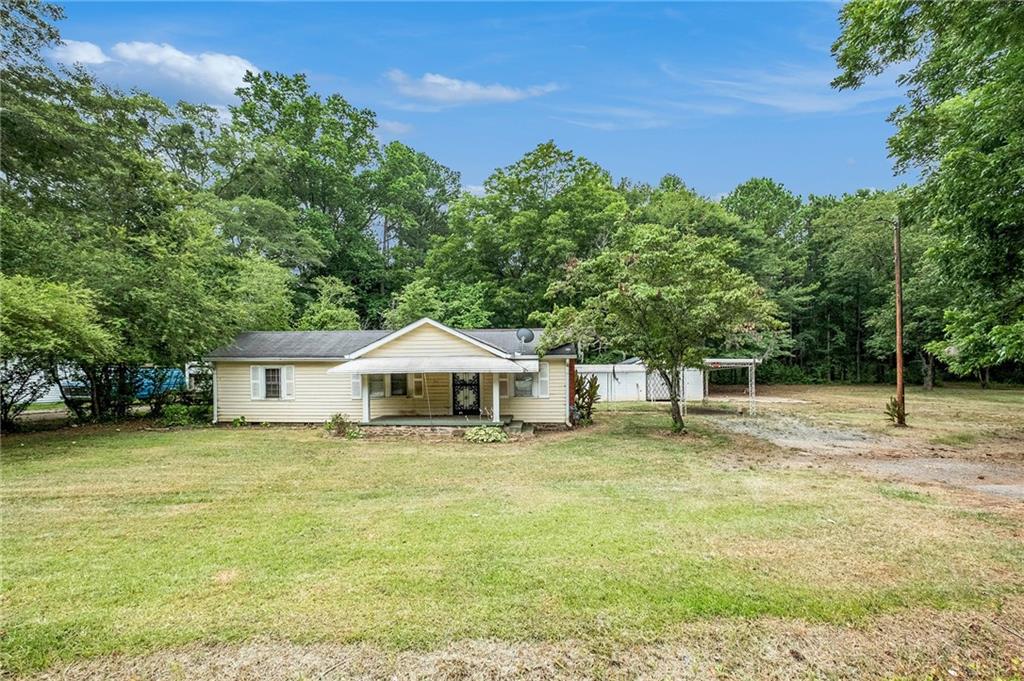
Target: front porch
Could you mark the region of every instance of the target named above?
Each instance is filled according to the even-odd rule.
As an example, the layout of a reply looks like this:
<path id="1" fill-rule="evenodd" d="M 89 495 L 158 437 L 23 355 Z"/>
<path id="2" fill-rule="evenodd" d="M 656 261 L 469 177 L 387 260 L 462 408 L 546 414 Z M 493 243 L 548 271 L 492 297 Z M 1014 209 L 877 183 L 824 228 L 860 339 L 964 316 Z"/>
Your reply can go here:
<path id="1" fill-rule="evenodd" d="M 470 427 L 492 425 L 508 426 L 513 420 L 511 416 L 501 418 L 497 423 L 491 416 L 475 415 L 447 415 L 445 416 L 381 416 L 372 418 L 368 425 L 377 426 L 441 427 Z"/>

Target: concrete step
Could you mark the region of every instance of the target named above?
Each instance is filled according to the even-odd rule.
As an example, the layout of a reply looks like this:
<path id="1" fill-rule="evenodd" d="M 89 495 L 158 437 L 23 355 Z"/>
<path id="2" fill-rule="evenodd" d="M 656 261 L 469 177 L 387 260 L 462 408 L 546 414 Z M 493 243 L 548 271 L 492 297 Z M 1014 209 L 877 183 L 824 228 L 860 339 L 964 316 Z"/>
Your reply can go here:
<path id="1" fill-rule="evenodd" d="M 505 426 L 506 432 L 510 434 L 517 434 L 521 433 L 524 425 L 522 421 L 517 420 L 513 420 Z"/>

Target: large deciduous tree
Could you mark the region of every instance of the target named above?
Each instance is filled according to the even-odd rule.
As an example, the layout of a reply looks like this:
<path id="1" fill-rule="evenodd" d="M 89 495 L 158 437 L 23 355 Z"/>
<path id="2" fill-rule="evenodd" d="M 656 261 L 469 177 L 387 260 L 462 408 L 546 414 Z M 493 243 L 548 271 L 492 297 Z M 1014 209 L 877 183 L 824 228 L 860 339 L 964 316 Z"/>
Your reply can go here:
<path id="1" fill-rule="evenodd" d="M 851 89 L 890 69 L 900 71 L 898 82 L 906 88 L 907 100 L 889 116 L 897 128 L 888 145 L 898 172 L 916 166 L 924 176 L 913 197 L 919 218 L 931 222 L 941 239 L 933 252 L 940 259 L 943 284 L 952 301 L 946 312 L 946 342 L 932 344 L 933 351 L 948 359 L 952 370 L 965 373 L 1005 361 L 1024 359 L 1024 203 L 1021 199 L 1024 177 L 1024 2 L 933 2 L 925 0 L 854 0 L 843 7 L 840 16 L 842 31 L 832 50 L 842 72 L 833 85 Z"/>
<path id="2" fill-rule="evenodd" d="M 569 267 L 565 280 L 553 286 L 552 294 L 559 295 L 567 290 L 578 295 L 582 304 L 559 308 L 547 319 L 546 346 L 571 341 L 590 343 L 598 340 L 642 358 L 649 369 L 659 372 L 669 387 L 673 430 L 683 431 L 685 426 L 681 408 L 681 373 L 685 366 L 699 366 L 705 356 L 734 335 L 770 325 L 773 307 L 753 278 L 728 263 L 736 257 L 737 245 L 733 240 L 699 235 L 658 224 L 625 225 L 617 234 L 612 245 L 594 257 Z"/>

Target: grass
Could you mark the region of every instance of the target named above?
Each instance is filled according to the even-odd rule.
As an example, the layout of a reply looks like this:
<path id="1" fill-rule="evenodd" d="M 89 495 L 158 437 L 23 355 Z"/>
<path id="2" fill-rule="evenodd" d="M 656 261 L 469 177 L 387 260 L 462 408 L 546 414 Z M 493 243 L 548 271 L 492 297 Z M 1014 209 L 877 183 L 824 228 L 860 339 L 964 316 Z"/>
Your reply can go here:
<path id="1" fill-rule="evenodd" d="M 737 445 L 697 417 L 690 420 L 691 435 L 671 438 L 663 411 L 633 407 L 629 413 L 601 414 L 594 428 L 509 444 L 329 439 L 318 429 L 205 429 L 164 432 L 98 428 L 5 437 L 2 465 L 3 667 L 17 674 L 96 655 L 153 651 L 194 642 L 236 642 L 261 637 L 294 641 L 368 642 L 390 649 L 425 649 L 467 639 L 522 641 L 584 640 L 599 645 L 670 639 L 682 623 L 725 618 L 744 620 L 775 617 L 844 624 L 906 609 L 991 607 L 1024 585 L 1024 550 L 1020 517 L 998 513 L 999 521 L 965 510 L 941 492 L 926 495 L 838 473 L 736 466 Z"/>

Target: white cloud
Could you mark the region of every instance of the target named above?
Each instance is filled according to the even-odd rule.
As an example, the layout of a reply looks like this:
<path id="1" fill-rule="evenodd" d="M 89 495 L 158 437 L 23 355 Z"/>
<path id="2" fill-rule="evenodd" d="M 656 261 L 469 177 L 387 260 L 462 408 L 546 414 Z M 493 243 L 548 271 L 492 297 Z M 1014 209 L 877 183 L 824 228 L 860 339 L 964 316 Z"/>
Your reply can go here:
<path id="1" fill-rule="evenodd" d="M 470 194 L 477 196 L 483 196 L 486 192 L 486 188 L 482 185 L 463 185 L 462 190 Z"/>
<path id="2" fill-rule="evenodd" d="M 111 60 L 99 46 L 91 42 L 66 39 L 63 43 L 54 49 L 54 57 L 60 62 L 67 64 L 81 64 L 86 65 L 101 64 Z"/>
<path id="3" fill-rule="evenodd" d="M 894 74 L 886 74 L 854 91 L 839 91 L 831 88 L 831 81 L 838 73 L 832 69 L 790 64 L 781 64 L 773 68 L 723 71 L 712 75 L 690 74 L 668 63 L 659 64 L 661 72 L 671 79 L 693 87 L 698 91 L 698 96 L 708 96 L 765 107 L 786 113 L 804 114 L 823 113 L 840 113 L 862 108 L 866 105 L 900 96 L 900 91 L 895 82 Z"/>
<path id="4" fill-rule="evenodd" d="M 566 109 L 567 116 L 556 116 L 555 119 L 573 125 L 601 131 L 636 130 L 642 130 L 668 127 L 672 122 L 672 118 L 661 111 L 643 108 L 614 106 L 598 106 L 589 108 Z"/>
<path id="5" fill-rule="evenodd" d="M 553 83 L 519 88 L 495 83 L 486 85 L 471 81 L 452 78 L 440 74 L 426 73 L 416 80 L 398 69 L 391 69 L 386 75 L 399 92 L 408 97 L 446 105 L 456 105 L 483 102 L 513 102 L 546 94 L 557 90 L 558 86 Z"/>
<path id="6" fill-rule="evenodd" d="M 217 94 L 230 96 L 242 83 L 242 79 L 246 71 L 258 71 L 257 67 L 247 60 L 239 56 L 213 52 L 190 54 L 182 51 L 169 44 L 133 41 L 116 43 L 112 49 L 113 55 L 126 64 L 147 66 L 155 69 L 169 79 L 204 89 Z"/>
<path id="7" fill-rule="evenodd" d="M 412 131 L 413 126 L 409 124 L 397 121 L 383 119 L 378 121 L 378 126 L 381 131 L 392 134 L 399 135 L 408 133 Z"/>

